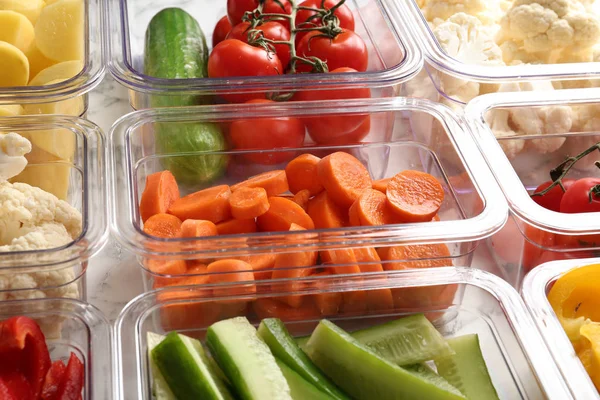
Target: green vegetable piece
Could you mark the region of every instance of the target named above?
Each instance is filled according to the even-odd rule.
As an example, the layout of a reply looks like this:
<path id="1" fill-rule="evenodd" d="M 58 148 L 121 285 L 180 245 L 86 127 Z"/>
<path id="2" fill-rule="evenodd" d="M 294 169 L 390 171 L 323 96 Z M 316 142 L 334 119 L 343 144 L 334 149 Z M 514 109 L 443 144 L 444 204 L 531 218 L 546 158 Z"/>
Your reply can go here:
<path id="1" fill-rule="evenodd" d="M 404 366 L 403 368 L 414 375 L 444 390 L 455 394 L 458 396 L 464 396 L 458 389 L 453 386 L 445 379 L 439 375 L 430 367 L 424 363 L 419 363 L 421 364 L 416 364 Z"/>
<path id="2" fill-rule="evenodd" d="M 346 395 L 327 378 L 312 362 L 309 358 L 298 346 L 287 330 L 282 321 L 278 319 L 271 318 L 269 319 L 264 319 L 259 326 L 258 333 L 262 340 L 268 345 L 275 357 L 282 361 L 304 379 L 321 391 L 327 393 L 331 398 L 339 400 L 349 400 L 349 397 Z"/>
<path id="3" fill-rule="evenodd" d="M 276 358 L 277 365 L 279 366 L 290 388 L 292 400 L 332 400 L 333 398 L 318 389 L 303 378 L 283 362 Z"/>
<path id="4" fill-rule="evenodd" d="M 304 350 L 306 345 L 308 342 L 310 338 L 310 335 L 306 336 L 293 338 L 300 349 Z"/>
<path id="5" fill-rule="evenodd" d="M 152 332 L 148 332 L 147 337 L 148 355 L 149 363 L 152 379 L 152 391 L 157 400 L 177 400 L 175 396 L 170 389 L 166 381 L 151 355 L 153 349 L 166 338 L 164 336 Z"/>
<path id="6" fill-rule="evenodd" d="M 448 343 L 456 354 L 439 358 L 434 360 L 439 374 L 464 394 L 468 399 L 487 400 L 495 400 L 499 398 L 488 371 L 481 349 L 477 333 L 448 339 Z"/>

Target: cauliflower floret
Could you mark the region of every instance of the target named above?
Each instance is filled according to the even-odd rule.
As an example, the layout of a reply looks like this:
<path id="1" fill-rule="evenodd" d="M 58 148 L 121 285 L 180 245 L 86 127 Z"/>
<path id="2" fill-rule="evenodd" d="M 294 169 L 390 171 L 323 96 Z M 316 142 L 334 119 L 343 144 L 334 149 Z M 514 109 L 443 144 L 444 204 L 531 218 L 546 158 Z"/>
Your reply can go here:
<path id="1" fill-rule="evenodd" d="M 487 0 L 421 0 L 418 4 L 427 20 L 432 21 L 439 19 L 445 20 L 458 13 L 465 13 L 475 17 L 485 24 L 495 24 L 501 17 L 504 9 L 508 8 L 509 1 Z"/>
<path id="2" fill-rule="evenodd" d="M 38 250 L 43 249 L 56 248 L 70 243 L 73 239 L 69 234 L 64 226 L 57 223 L 51 222 L 36 226 L 28 226 L 20 230 L 21 236 L 14 238 L 11 243 L 0 247 L 0 252 Z"/>
<path id="3" fill-rule="evenodd" d="M 515 158 L 523 149 L 525 145 L 525 140 L 515 138 L 521 135 L 510 127 L 509 122 L 510 114 L 508 110 L 502 109 L 497 109 L 487 112 L 485 120 L 497 139 L 512 137 L 516 139 L 506 140 L 500 140 L 498 141 L 500 145 L 509 159 Z"/>
<path id="4" fill-rule="evenodd" d="M 28 140 L 16 133 L 11 133 L 5 134 L 0 134 L 0 181 L 7 180 L 21 173 L 25 168 L 27 164 L 27 160 L 24 156 L 32 150 L 32 145 Z"/>

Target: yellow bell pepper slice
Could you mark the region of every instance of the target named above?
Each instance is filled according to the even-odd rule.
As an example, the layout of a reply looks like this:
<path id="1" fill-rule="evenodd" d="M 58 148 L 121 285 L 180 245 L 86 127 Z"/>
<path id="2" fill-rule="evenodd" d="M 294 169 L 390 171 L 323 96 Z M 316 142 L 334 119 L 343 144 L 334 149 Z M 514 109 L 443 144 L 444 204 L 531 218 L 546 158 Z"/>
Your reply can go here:
<path id="1" fill-rule="evenodd" d="M 591 378 L 596 388 L 600 390 L 600 323 L 589 323 L 582 326 L 580 331 L 582 338 L 583 350 L 577 353 L 578 355 Z"/>

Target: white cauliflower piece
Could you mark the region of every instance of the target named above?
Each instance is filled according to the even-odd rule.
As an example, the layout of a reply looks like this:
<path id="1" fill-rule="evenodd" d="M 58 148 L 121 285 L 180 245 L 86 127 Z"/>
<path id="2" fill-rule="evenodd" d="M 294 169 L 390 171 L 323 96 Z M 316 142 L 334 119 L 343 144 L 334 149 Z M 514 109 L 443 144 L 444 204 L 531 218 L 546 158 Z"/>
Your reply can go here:
<path id="1" fill-rule="evenodd" d="M 0 134 L 0 181 L 5 181 L 21 173 L 25 168 L 27 164 L 27 160 L 24 156 L 32 151 L 32 146 L 30 141 L 16 133 L 11 132 L 7 134 Z"/>
<path id="2" fill-rule="evenodd" d="M 495 109 L 497 110 L 492 110 L 487 113 L 485 119 L 496 138 L 500 139 L 505 138 L 516 138 L 511 140 L 500 140 L 498 141 L 500 145 L 509 159 L 515 158 L 523 149 L 525 145 L 525 141 L 521 139 L 515 139 L 522 134 L 517 132 L 509 126 L 510 112 L 505 109 Z"/>
<path id="3" fill-rule="evenodd" d="M 20 229 L 21 236 L 16 237 L 8 244 L 0 247 L 0 252 L 23 251 L 56 248 L 70 243 L 73 239 L 66 230 L 65 226 L 54 222 L 33 226 L 29 226 Z"/>
<path id="4" fill-rule="evenodd" d="M 502 16 L 503 10 L 509 7 L 510 2 L 502 0 L 501 1 L 495 0 L 421 0 L 418 4 L 427 20 L 432 22 L 436 19 L 446 20 L 458 13 L 465 13 L 475 17 L 485 24 L 495 24 Z"/>

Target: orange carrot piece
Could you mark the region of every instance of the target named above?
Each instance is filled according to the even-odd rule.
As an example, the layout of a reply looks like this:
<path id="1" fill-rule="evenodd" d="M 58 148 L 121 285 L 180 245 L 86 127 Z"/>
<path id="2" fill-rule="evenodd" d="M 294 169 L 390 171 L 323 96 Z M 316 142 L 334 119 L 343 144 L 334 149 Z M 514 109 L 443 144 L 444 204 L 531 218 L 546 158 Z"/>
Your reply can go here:
<path id="1" fill-rule="evenodd" d="M 386 178 L 382 179 L 373 181 L 372 186 L 373 189 L 381 192 L 385 194 L 386 193 L 388 184 L 391 179 L 392 178 Z"/>
<path id="2" fill-rule="evenodd" d="M 265 213 L 269 208 L 269 203 L 266 190 L 263 188 L 258 187 L 254 188 L 246 187 L 241 187 L 231 194 L 229 200 L 232 216 L 237 219 L 251 219 L 259 216 Z"/>
<path id="3" fill-rule="evenodd" d="M 152 273 L 153 281 L 153 288 L 158 288 L 177 284 L 182 275 L 186 273 L 187 269 L 185 260 L 170 260 L 146 259 L 144 262 L 144 267 Z"/>
<path id="4" fill-rule="evenodd" d="M 362 224 L 360 220 L 359 212 L 358 207 L 359 209 L 359 205 L 358 201 L 355 201 L 355 202 L 350 208 L 348 212 L 349 218 L 349 225 L 357 227 L 358 226 L 362 226 Z"/>
<path id="5" fill-rule="evenodd" d="M 431 220 L 439 210 L 444 199 L 444 191 L 442 186 L 436 178 L 429 174 L 423 172 L 407 170 L 400 173 L 393 177 L 389 183 L 386 192 L 388 203 L 391 209 L 399 218 L 403 222 L 426 222 Z"/>
<path id="6" fill-rule="evenodd" d="M 380 258 L 376 250 L 371 247 L 366 247 L 362 248 L 356 248 L 353 250 L 361 271 L 363 273 L 375 273 L 384 271 Z M 394 310 L 394 305 L 392 293 L 390 289 L 366 290 L 366 296 L 367 306 L 369 310 L 373 311 Z"/>
<path id="7" fill-rule="evenodd" d="M 199 301 L 197 292 L 183 291 L 162 292 L 158 293 L 157 300 L 160 306 L 160 317 L 162 328 L 166 331 L 194 329 L 205 329 L 212 324 L 220 319 L 221 309 L 221 305 L 210 301 Z M 171 304 L 163 304 L 173 300 L 179 300 L 175 303 Z M 190 302 L 180 302 L 178 301 L 190 298 Z M 210 297 L 211 293 L 207 289 L 206 298 Z"/>
<path id="8" fill-rule="evenodd" d="M 287 178 L 284 170 L 274 170 L 257 175 L 230 187 L 233 192 L 242 187 L 246 187 L 253 188 L 260 187 L 266 190 L 268 197 L 275 196 L 287 192 L 289 189 Z"/>
<path id="9" fill-rule="evenodd" d="M 253 233 L 257 231 L 255 219 L 233 219 L 226 221 L 222 222 L 216 225 L 217 230 L 219 235 L 228 235 L 249 233 Z"/>
<path id="10" fill-rule="evenodd" d="M 182 223 L 180 219 L 175 216 L 168 214 L 155 214 L 144 223 L 144 232 L 152 236 L 163 238 L 174 238 L 181 237 L 181 233 Z"/>
<path id="11" fill-rule="evenodd" d="M 246 262 L 251 265 L 254 272 L 254 276 L 255 280 L 264 280 L 271 279 L 272 270 L 274 267 L 276 256 L 273 254 L 259 254 L 255 255 L 239 257 L 239 259 Z"/>
<path id="12" fill-rule="evenodd" d="M 267 212 L 257 218 L 257 223 L 259 230 L 265 232 L 272 231 L 288 231 L 292 223 L 294 223 L 306 229 L 314 229 L 314 224 L 309 215 L 305 212 L 303 208 L 291 200 L 280 197 L 269 197 L 270 208 Z"/>
<path id="13" fill-rule="evenodd" d="M 318 165 L 318 174 L 319 180 L 326 190 L 333 201 L 343 208 L 348 209 L 361 194 L 363 191 L 372 187 L 372 180 L 366 167 L 357 159 L 351 155 L 343 152 L 337 152 L 327 156 L 320 161 Z"/>
<path id="14" fill-rule="evenodd" d="M 145 188 L 142 194 L 139 206 L 140 213 L 143 223 L 152 216 L 158 214 L 167 213 L 170 206 L 174 201 L 180 198 L 179 189 L 175 178 L 169 170 L 165 171 L 157 172 L 147 176 Z"/>
<path id="15" fill-rule="evenodd" d="M 182 236 L 188 238 L 197 237 L 214 236 L 218 235 L 217 227 L 213 222 L 206 220 L 200 220 L 188 219 L 183 222 L 181 228 Z"/>
<path id="16" fill-rule="evenodd" d="M 355 212 L 358 216 L 360 222 L 362 226 L 379 226 L 389 224 L 393 224 L 399 222 L 397 217 L 391 210 L 388 204 L 386 195 L 374 189 L 366 189 L 356 201 L 351 208 L 355 208 Z"/>
<path id="17" fill-rule="evenodd" d="M 366 273 L 383 272 L 384 270 L 381 264 L 381 260 L 377 252 L 374 248 L 370 247 L 354 248 L 353 252 L 361 273 Z"/>
<path id="18" fill-rule="evenodd" d="M 333 274 L 352 274 L 361 272 L 358 266 L 357 261 L 352 249 L 341 249 L 337 250 L 325 250 L 320 253 L 322 261 L 326 264 L 331 265 L 326 269 Z"/>
<path id="19" fill-rule="evenodd" d="M 433 222 L 433 221 L 437 222 L 441 221 L 441 220 L 438 214 L 436 214 L 432 219 L 431 221 Z"/>
<path id="20" fill-rule="evenodd" d="M 230 218 L 230 212 L 229 199 L 231 191 L 228 185 L 221 185 L 202 190 L 191 194 L 179 199 L 174 202 L 169 209 L 169 214 L 173 214 L 183 220 L 188 219 L 208 220 L 214 223 L 218 223 Z"/>
<path id="21" fill-rule="evenodd" d="M 327 192 L 323 192 L 318 195 L 309 201 L 307 209 L 308 214 L 314 223 L 316 229 L 339 228 L 345 226 L 347 223 L 344 210 L 335 203 L 331 199 Z"/>
<path id="22" fill-rule="evenodd" d="M 303 190 L 308 190 L 310 194 L 309 197 L 317 195 L 324 190 L 323 185 L 319 182 L 317 170 L 317 165 L 321 159 L 311 154 L 302 154 L 289 162 L 285 169 L 290 191 L 295 194 Z"/>
<path id="23" fill-rule="evenodd" d="M 309 190 L 304 189 L 299 191 L 293 196 L 292 201 L 293 201 L 299 205 L 304 209 L 306 210 L 311 196 Z"/>
<path id="24" fill-rule="evenodd" d="M 314 301 L 322 316 L 331 316 L 336 315 L 339 311 L 342 305 L 343 299 L 342 292 L 326 292 L 326 284 L 322 281 L 317 281 L 316 287 L 321 288 L 323 292 L 314 295 Z M 315 278 L 331 276 L 331 273 L 326 271 L 312 275 Z"/>
<path id="25" fill-rule="evenodd" d="M 207 273 L 210 274 L 209 279 L 209 283 L 213 284 L 246 282 L 247 284 L 235 289 L 230 288 L 226 289 L 212 289 L 215 296 L 243 295 L 256 293 L 256 286 L 254 283 L 254 276 L 252 266 L 244 261 L 233 259 L 224 259 L 213 262 L 207 266 Z"/>
<path id="26" fill-rule="evenodd" d="M 291 307 L 285 303 L 277 299 L 269 298 L 259 298 L 254 301 L 253 306 L 253 310 L 259 319 L 274 318 L 278 318 L 284 321 L 299 321 L 308 320 L 320 317 L 320 312 L 312 301 L 308 302 L 304 302 L 302 306 L 297 308 Z"/>
<path id="27" fill-rule="evenodd" d="M 343 298 L 341 312 L 345 314 L 362 314 L 366 312 L 368 308 L 368 301 L 367 292 L 363 291 L 347 291 L 342 294 Z"/>

